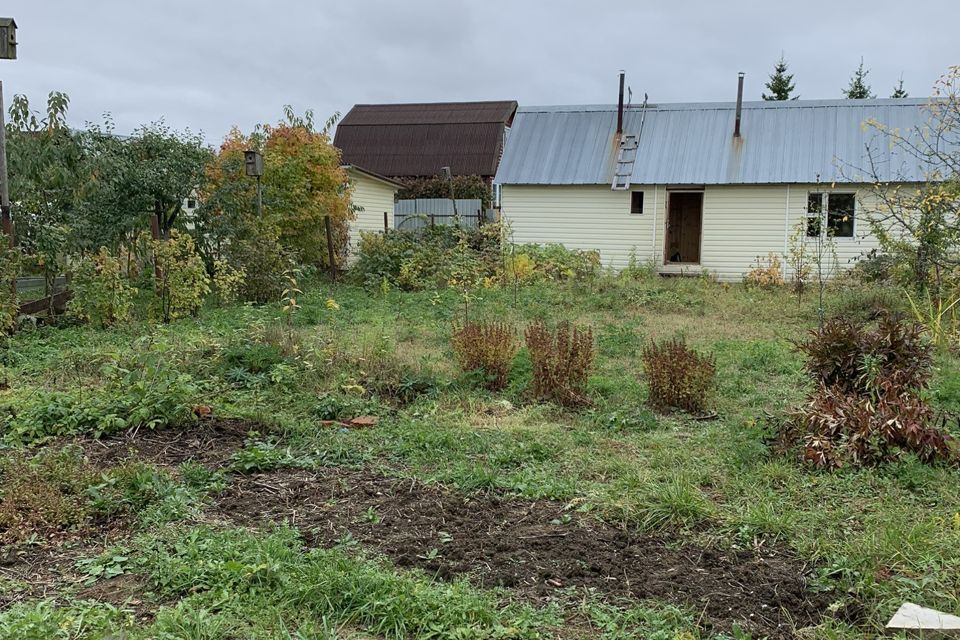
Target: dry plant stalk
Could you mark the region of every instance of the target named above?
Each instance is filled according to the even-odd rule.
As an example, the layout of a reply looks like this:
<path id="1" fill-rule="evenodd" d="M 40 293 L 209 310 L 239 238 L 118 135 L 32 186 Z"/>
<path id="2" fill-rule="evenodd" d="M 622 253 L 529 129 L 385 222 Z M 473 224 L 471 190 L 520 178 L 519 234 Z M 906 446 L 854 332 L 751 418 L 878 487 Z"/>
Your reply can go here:
<path id="1" fill-rule="evenodd" d="M 479 371 L 484 372 L 486 388 L 494 391 L 503 389 L 507 385 L 511 363 L 518 349 L 513 328 L 504 323 L 486 323 L 468 322 L 453 331 L 452 344 L 461 368 L 466 372 Z"/>
<path id="2" fill-rule="evenodd" d="M 567 321 L 560 322 L 552 332 L 543 321 L 538 321 L 528 326 L 526 333 L 526 344 L 530 353 L 533 368 L 532 393 L 537 399 L 552 401 L 564 406 L 578 406 L 592 403 L 586 392 L 587 379 L 592 367 L 594 352 L 592 330 L 588 328 L 581 330 Z"/>

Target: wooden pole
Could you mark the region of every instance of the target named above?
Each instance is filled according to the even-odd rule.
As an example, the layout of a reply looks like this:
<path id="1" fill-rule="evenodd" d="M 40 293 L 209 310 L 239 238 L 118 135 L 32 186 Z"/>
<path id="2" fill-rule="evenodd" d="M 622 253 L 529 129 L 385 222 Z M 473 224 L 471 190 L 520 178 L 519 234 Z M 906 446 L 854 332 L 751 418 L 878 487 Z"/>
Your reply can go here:
<path id="1" fill-rule="evenodd" d="M 12 221 L 9 195 L 8 176 L 6 156 L 5 109 L 3 98 L 3 88 L 2 81 L 0 81 L 0 226 L 7 237 L 8 243 L 11 250 L 15 245 L 14 229 Z M 17 281 L 15 276 L 11 279 L 10 287 L 15 301 L 17 292 Z"/>
<path id="2" fill-rule="evenodd" d="M 329 269 L 330 271 L 331 282 L 336 280 L 336 272 L 335 255 L 333 241 L 332 226 L 330 216 L 328 215 L 324 217 L 325 222 L 326 238 L 327 242 Z"/>
<path id="3" fill-rule="evenodd" d="M 0 80 L 0 215 L 2 215 L 2 226 L 3 232 L 7 235 L 10 248 L 14 246 L 14 240 L 13 229 L 10 206 L 8 176 L 6 156 L 5 111 L 3 97 L 3 84 Z"/>
<path id="4" fill-rule="evenodd" d="M 386 235 L 389 230 L 389 226 L 388 213 L 389 212 L 385 211 L 383 212 L 383 216 L 384 234 Z"/>

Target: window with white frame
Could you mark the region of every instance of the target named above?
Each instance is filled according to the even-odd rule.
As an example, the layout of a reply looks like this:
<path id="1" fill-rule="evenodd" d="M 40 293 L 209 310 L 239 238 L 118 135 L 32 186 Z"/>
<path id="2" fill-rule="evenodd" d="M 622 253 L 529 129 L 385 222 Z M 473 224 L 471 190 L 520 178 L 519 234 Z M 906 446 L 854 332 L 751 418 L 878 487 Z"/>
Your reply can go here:
<path id="1" fill-rule="evenodd" d="M 807 217 L 807 237 L 817 237 L 820 233 L 825 218 L 827 232 L 834 237 L 843 238 L 852 238 L 854 234 L 854 228 L 856 204 L 856 197 L 854 193 L 826 193 L 814 192 L 808 194 Z"/>

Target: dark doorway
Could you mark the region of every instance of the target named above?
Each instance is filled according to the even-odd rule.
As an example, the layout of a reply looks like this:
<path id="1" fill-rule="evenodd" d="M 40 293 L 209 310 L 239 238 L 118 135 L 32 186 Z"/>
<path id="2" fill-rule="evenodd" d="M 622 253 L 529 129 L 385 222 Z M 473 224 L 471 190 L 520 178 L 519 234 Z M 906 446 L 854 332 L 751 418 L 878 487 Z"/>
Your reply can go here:
<path id="1" fill-rule="evenodd" d="M 669 207 L 667 219 L 665 258 L 665 263 L 676 263 L 699 264 L 702 226 L 703 192 L 670 192 L 669 197 Z"/>

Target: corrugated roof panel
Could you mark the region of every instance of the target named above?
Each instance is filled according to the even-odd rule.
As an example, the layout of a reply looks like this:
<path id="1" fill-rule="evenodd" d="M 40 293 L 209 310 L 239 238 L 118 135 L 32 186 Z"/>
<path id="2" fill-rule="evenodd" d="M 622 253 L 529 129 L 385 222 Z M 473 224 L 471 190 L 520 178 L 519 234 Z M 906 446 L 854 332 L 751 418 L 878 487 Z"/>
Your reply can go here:
<path id="1" fill-rule="evenodd" d="M 870 119 L 916 136 L 928 122 L 927 99 L 882 99 L 769 102 L 750 102 L 743 104 L 742 138 L 733 138 L 735 103 L 689 103 L 648 106 L 645 118 L 639 106 L 631 106 L 624 115 L 624 134 L 640 133 L 641 118 L 643 127 L 631 182 L 635 184 L 752 184 L 816 182 L 850 182 L 864 179 L 864 169 L 868 168 L 867 147 L 878 162 L 882 180 L 922 181 L 930 170 L 865 123 Z M 530 107 L 518 109 L 496 179 L 500 184 L 610 184 L 616 155 L 616 106 L 587 105 L 568 107 Z"/>
<path id="2" fill-rule="evenodd" d="M 356 105 L 339 124 L 335 132 L 334 144 L 341 152 L 343 162 L 360 166 L 386 176 L 435 176 L 443 166 L 449 166 L 454 175 L 471 175 L 492 176 L 496 171 L 501 154 L 504 130 L 511 120 L 517 105 L 514 101 L 493 102 L 366 105 Z"/>

